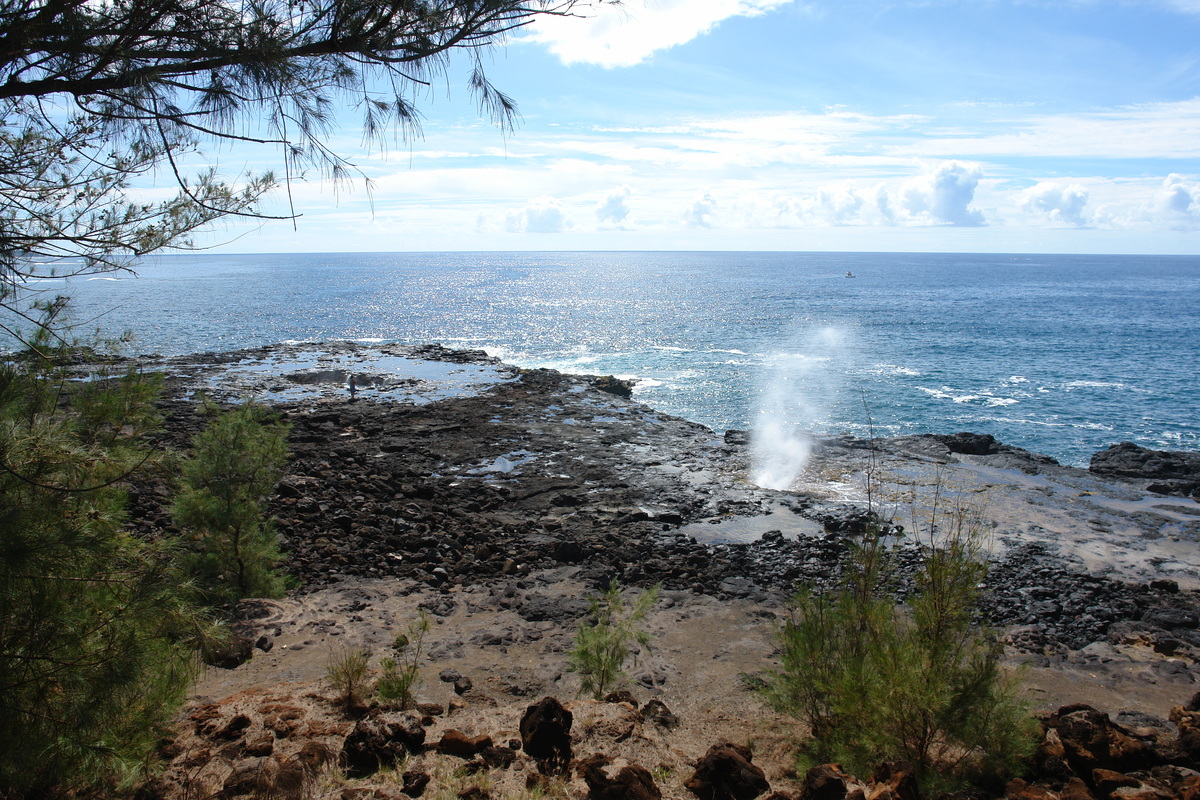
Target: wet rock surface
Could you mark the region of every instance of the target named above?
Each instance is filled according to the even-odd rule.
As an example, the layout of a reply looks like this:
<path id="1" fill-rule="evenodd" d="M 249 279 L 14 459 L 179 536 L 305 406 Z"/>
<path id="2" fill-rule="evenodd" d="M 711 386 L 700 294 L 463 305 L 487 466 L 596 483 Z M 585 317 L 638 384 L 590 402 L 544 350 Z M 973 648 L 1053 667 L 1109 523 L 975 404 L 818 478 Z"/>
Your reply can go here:
<path id="1" fill-rule="evenodd" d="M 1144 448 L 1131 442 L 1121 442 L 1094 454 L 1091 459 L 1089 470 L 1098 475 L 1123 478 L 1144 479 L 1148 490 L 1161 494 L 1170 494 L 1200 498 L 1200 452 L 1161 451 Z"/>
<path id="2" fill-rule="evenodd" d="M 309 591 L 361 578 L 403 578 L 435 590 L 492 583 L 511 592 L 505 601 L 531 623 L 577 619 L 583 607 L 513 590 L 512 582 L 539 570 L 571 566 L 594 587 L 661 583 L 665 588 L 778 606 L 801 584 L 828 588 L 839 575 L 851 542 L 874 518 L 863 498 L 839 496 L 809 482 L 788 493 L 760 489 L 747 482 L 748 437 L 733 431 L 721 435 L 688 421 L 664 415 L 623 395 L 628 385 L 545 370 L 515 371 L 480 353 L 430 348 L 385 348 L 386 358 L 434 364 L 426 373 L 454 383 L 454 369 L 488 369 L 487 379 L 430 399 L 432 388 L 413 394 L 360 391 L 352 400 L 338 376 L 359 374 L 358 386 L 400 386 L 404 379 L 375 376 L 364 363 L 364 348 L 343 344 L 318 348 L 294 346 L 169 361 L 166 445 L 183 451 L 203 423 L 192 397 L 199 387 L 228 400 L 243 389 L 288 384 L 318 387 L 313 394 L 272 404 L 292 426 L 289 472 L 270 502 L 288 557 L 284 567 Z M 1200 605 L 1194 592 L 1178 586 L 1197 577 L 1187 564 L 1153 582 L 1092 568 L 1068 551 L 1051 524 L 998 526 L 994 562 L 988 577 L 985 613 L 990 623 L 1011 628 L 1011 643 L 1030 652 L 1071 649 L 1136 633 L 1181 654 L 1200 652 Z M 1017 478 L 1034 482 L 1013 488 L 1037 500 L 1038 510 L 1086 531 L 1127 525 L 1136 532 L 1130 550 L 1176 541 L 1195 550 L 1200 524 L 1182 505 L 1165 511 L 1133 503 L 1134 484 L 1098 478 L 978 434 L 961 433 L 866 442 L 847 438 L 819 441 L 814 469 L 852 475 L 875 463 L 881 471 L 969 469 L 997 484 Z M 170 527 L 163 484 L 133 487 L 134 519 L 148 531 Z M 897 550 L 901 574 L 910 574 L 921 558 L 916 535 Z M 427 610 L 435 616 L 453 613 L 453 598 L 428 599 Z M 494 646 L 504 647 L 522 632 L 496 630 Z M 1081 507 L 1084 501 L 1112 498 L 1109 506 Z M 738 525 L 768 528 L 748 537 Z M 726 529 L 738 531 L 739 540 L 722 540 Z M 297 360 L 309 365 L 306 372 L 286 365 Z"/>

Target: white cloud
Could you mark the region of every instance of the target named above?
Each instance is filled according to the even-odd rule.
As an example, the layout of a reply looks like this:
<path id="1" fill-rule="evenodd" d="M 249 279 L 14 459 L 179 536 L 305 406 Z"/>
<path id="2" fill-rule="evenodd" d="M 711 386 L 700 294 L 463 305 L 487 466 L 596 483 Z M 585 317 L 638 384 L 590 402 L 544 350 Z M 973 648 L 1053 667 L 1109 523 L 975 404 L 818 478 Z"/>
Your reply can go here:
<path id="1" fill-rule="evenodd" d="M 1173 173 L 1164 180 L 1158 199 L 1161 209 L 1183 215 L 1200 213 L 1200 184 L 1185 182 L 1182 176 Z"/>
<path id="2" fill-rule="evenodd" d="M 525 207 L 508 211 L 505 215 L 504 224 L 505 230 L 510 233 L 561 233 L 571 226 L 566 213 L 557 200 L 550 197 L 539 197 L 528 202 Z"/>
<path id="3" fill-rule="evenodd" d="M 1050 220 L 1076 226 L 1082 226 L 1088 223 L 1084 213 L 1088 200 L 1088 191 L 1078 183 L 1066 186 L 1053 182 L 1041 182 L 1026 191 L 1023 207 L 1028 211 L 1045 217 Z"/>
<path id="4" fill-rule="evenodd" d="M 901 188 L 899 198 L 903 208 L 910 217 L 935 223 L 946 223 L 959 226 L 977 226 L 986 224 L 982 213 L 970 207 L 982 172 L 980 166 L 956 161 L 946 161 L 921 176 L 906 181 Z"/>
<path id="5" fill-rule="evenodd" d="M 787 194 L 744 194 L 731 202 L 738 205 L 748 227 L 788 228 L 858 226 L 912 228 L 949 225 L 964 227 L 984 226 L 986 222 L 982 212 L 972 207 L 976 190 L 983 175 L 981 166 L 948 160 L 919 174 L 894 184 L 880 183 L 865 187 L 842 181 L 818 186 L 810 191 Z"/>
<path id="6" fill-rule="evenodd" d="M 596 217 L 601 226 L 624 228 L 631 221 L 629 203 L 633 191 L 627 184 L 614 189 L 601 201 L 597 205 L 595 211 Z"/>
<path id="7" fill-rule="evenodd" d="M 623 3 L 599 2 L 580 12 L 581 16 L 541 16 L 530 26 L 528 34 L 519 40 L 544 45 L 565 64 L 590 63 L 610 67 L 634 66 L 657 52 L 685 43 L 706 33 L 727 18 L 758 16 L 793 0 L 631 0 Z"/>
<path id="8" fill-rule="evenodd" d="M 710 228 L 714 226 L 711 218 L 716 214 L 717 204 L 715 199 L 710 193 L 707 192 L 693 200 L 685 210 L 683 216 L 685 224 L 692 228 Z"/>
<path id="9" fill-rule="evenodd" d="M 887 152 L 922 156 L 1001 157 L 1107 158 L 1120 159 L 1143 158 L 1161 159 L 1168 158 L 1187 159 L 1200 158 L 1200 97 L 1182 101 L 1153 103 L 1120 107 L 1094 113 L 1040 115 L 1017 119 L 1003 119 L 992 124 L 1003 125 L 1004 133 L 989 133 L 979 130 L 976 134 L 936 136 L 912 140 L 890 147 Z"/>

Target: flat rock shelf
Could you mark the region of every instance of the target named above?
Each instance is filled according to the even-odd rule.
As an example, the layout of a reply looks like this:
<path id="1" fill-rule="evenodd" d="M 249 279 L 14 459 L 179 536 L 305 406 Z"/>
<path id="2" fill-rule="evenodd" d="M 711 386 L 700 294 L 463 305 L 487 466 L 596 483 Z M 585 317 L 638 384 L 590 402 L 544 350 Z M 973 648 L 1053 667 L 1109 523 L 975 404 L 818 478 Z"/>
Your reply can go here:
<path id="1" fill-rule="evenodd" d="M 1028 696 L 1036 707 L 1086 701 L 1143 725 L 1166 727 L 1166 710 L 1189 699 L 1200 674 L 1200 504 L 1189 497 L 1157 494 L 1149 478 L 1089 473 L 975 434 L 818 441 L 807 469 L 786 492 L 751 484 L 749 435 L 735 431 L 719 433 L 639 404 L 618 379 L 512 368 L 476 351 L 335 343 L 292 345 L 143 363 L 167 374 L 165 446 L 183 450 L 204 421 L 196 412 L 200 391 L 220 402 L 266 401 L 292 424 L 289 470 L 270 503 L 288 557 L 284 567 L 301 585 L 283 601 L 244 601 L 233 624 L 240 635 L 259 644 L 259 655 L 233 669 L 210 668 L 198 686 L 192 710 L 275 694 L 324 697 L 321 679 L 331 656 L 359 646 L 379 655 L 421 608 L 433 616 L 420 699 L 449 709 L 464 702 L 478 712 L 475 735 L 510 729 L 523 708 L 545 695 L 573 698 L 579 679 L 566 670 L 565 652 L 590 595 L 614 579 L 631 589 L 660 583 L 664 594 L 647 621 L 658 644 L 634 669 L 634 693 L 664 702 L 682 720 L 663 770 L 697 759 L 717 740 L 764 742 L 761 757 L 786 783 L 790 759 L 784 727 L 747 688 L 774 665 L 773 632 L 798 586 L 828 587 L 839 576 L 852 539 L 874 520 L 905 527 L 896 549 L 902 575 L 918 564 L 931 511 L 969 504 L 983 511 L 990 561 L 983 616 L 1004 633 L 1012 665 L 1023 665 Z M 147 535 L 170 528 L 163 486 L 149 481 L 132 490 L 132 523 Z M 438 674 L 473 678 L 475 695 L 464 694 Z M 615 712 L 588 711 L 606 726 Z"/>

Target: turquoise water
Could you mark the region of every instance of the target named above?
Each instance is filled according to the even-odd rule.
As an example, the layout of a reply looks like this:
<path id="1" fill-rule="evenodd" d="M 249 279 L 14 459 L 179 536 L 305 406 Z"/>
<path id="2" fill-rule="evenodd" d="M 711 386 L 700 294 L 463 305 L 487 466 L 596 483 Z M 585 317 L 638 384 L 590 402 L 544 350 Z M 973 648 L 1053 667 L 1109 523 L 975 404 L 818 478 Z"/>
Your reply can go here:
<path id="1" fill-rule="evenodd" d="M 462 253 L 454 254 L 188 255 L 157 258 L 138 267 L 138 277 L 46 281 L 36 288 L 74 295 L 76 318 L 111 332 L 135 331 L 134 352 L 167 354 L 234 349 L 291 340 L 364 339 L 482 348 L 517 365 L 635 377 L 641 401 L 719 429 L 748 427 L 764 416 L 823 433 L 899 433 L 977 431 L 1079 465 L 1109 443 L 1127 439 L 1157 448 L 1200 449 L 1200 259 L 1189 257 L 751 253 Z"/>

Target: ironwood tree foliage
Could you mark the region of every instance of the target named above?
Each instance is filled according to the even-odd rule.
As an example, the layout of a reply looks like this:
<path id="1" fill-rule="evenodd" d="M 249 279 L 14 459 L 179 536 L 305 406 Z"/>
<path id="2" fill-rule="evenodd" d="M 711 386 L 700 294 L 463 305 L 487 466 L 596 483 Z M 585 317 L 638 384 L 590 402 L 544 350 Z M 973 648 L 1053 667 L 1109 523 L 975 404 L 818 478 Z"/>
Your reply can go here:
<path id="1" fill-rule="evenodd" d="M 625 684 L 629 678 L 623 667 L 632 654 L 636 663 L 637 653 L 630 648 L 634 644 L 647 649 L 652 637 L 642 626 L 659 595 L 659 585 L 653 586 L 639 593 L 632 603 L 627 606 L 623 599 L 617 582 L 614 578 L 607 589 L 591 599 L 588 618 L 578 626 L 573 647 L 567 653 L 569 670 L 580 674 L 581 680 L 580 694 L 590 694 L 598 700 Z"/>
<path id="2" fill-rule="evenodd" d="M 45 258 L 71 258 L 56 267 L 61 273 L 126 267 L 132 258 L 168 246 L 187 246 L 194 229 L 228 215 L 256 215 L 263 194 L 311 169 L 344 178 L 354 166 L 325 143 L 336 107 L 359 109 L 367 136 L 379 139 L 396 128 L 404 135 L 420 131 L 417 100 L 451 69 L 451 53 L 466 54 L 466 80 L 484 112 L 506 127 L 514 121 L 515 106 L 485 75 L 481 52 L 540 15 L 567 15 L 579 0 L 0 0 L 0 275 L 10 284 L 46 269 Z M 275 145 L 283 171 L 223 177 L 211 166 L 189 174 L 187 164 L 201 148 L 239 143 Z M 171 176 L 178 193 L 167 200 L 143 201 L 129 190 L 140 177 L 155 171 Z"/>
<path id="3" fill-rule="evenodd" d="M 286 462 L 288 425 L 262 406 L 249 402 L 223 412 L 210 405 L 206 409 L 212 418 L 208 426 L 193 441 L 193 456 L 182 464 L 181 488 L 172 505 L 172 517 L 192 540 L 184 561 L 211 602 L 222 603 L 246 597 L 282 597 L 285 580 L 274 569 L 282 558 L 273 525 L 264 508 L 264 501 L 282 477 Z"/>
<path id="4" fill-rule="evenodd" d="M 97 371 L 87 383 L 72 383 L 42 358 L 23 358 L 0 364 L 0 797 L 31 797 L 70 793 L 86 785 L 118 785 L 127 781 L 157 742 L 162 724 L 183 699 L 196 663 L 195 652 L 212 628 L 196 608 L 168 541 L 145 542 L 125 532 L 125 476 L 156 458 L 143 436 L 157 425 L 157 379 L 132 371 L 108 374 Z M 44 328 L 30 337 L 42 352 L 55 352 L 54 337 Z"/>
<path id="5" fill-rule="evenodd" d="M 924 531 L 913 525 L 925 545 L 922 563 L 913 577 L 914 589 L 901 607 L 896 591 L 899 577 L 887 540 L 891 526 L 874 522 L 852 543 L 850 560 L 836 588 L 822 595 L 804 587 L 792 600 L 790 613 L 778 633 L 781 669 L 768 680 L 764 696 L 774 707 L 803 721 L 811 737 L 799 754 L 803 766 L 836 761 L 862 775 L 891 760 L 911 763 L 924 790 L 935 794 L 969 781 L 1003 783 L 1033 750 L 1033 720 L 1018 697 L 1016 682 L 1001 666 L 1003 647 L 995 632 L 981 625 L 976 616 L 983 597 L 982 585 L 986 574 L 982 516 L 962 504 L 945 511 L 935 504 Z"/>

